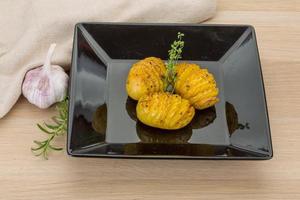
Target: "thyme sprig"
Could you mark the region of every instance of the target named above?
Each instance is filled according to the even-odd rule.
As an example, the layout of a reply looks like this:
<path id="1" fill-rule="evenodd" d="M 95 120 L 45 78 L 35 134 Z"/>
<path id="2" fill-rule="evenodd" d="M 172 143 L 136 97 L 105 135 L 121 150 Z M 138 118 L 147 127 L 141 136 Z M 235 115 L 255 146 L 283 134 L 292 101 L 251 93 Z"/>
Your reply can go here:
<path id="1" fill-rule="evenodd" d="M 175 66 L 176 66 L 178 60 L 182 58 L 182 54 L 184 46 L 184 42 L 183 40 L 184 34 L 180 32 L 178 32 L 177 35 L 177 40 L 176 40 L 171 44 L 171 48 L 168 52 L 169 58 L 166 65 L 167 67 L 167 69 L 165 79 L 165 83 L 166 85 L 165 90 L 169 92 L 173 93 L 175 88 L 176 72 Z"/>
<path id="2" fill-rule="evenodd" d="M 48 137 L 46 140 L 40 141 L 35 140 L 33 141 L 36 145 L 36 147 L 32 147 L 31 149 L 35 156 L 43 156 L 43 158 L 48 159 L 48 154 L 50 150 L 59 151 L 61 151 L 63 148 L 53 146 L 53 144 L 52 143 L 57 136 L 61 136 L 65 134 L 67 130 L 68 107 L 68 98 L 66 97 L 65 99 L 57 104 L 56 109 L 58 111 L 58 115 L 52 117 L 52 124 L 49 124 L 45 122 L 42 123 L 44 124 L 37 124 L 37 126 L 40 130 L 48 135 Z"/>

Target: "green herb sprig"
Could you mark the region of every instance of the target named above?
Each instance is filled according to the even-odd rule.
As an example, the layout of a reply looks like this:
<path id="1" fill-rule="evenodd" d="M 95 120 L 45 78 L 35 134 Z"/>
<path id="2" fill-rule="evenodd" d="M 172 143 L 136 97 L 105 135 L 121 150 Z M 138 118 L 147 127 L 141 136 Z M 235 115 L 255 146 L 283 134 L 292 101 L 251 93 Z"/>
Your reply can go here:
<path id="1" fill-rule="evenodd" d="M 173 93 L 175 89 L 176 72 L 175 65 L 176 65 L 178 60 L 182 58 L 182 54 L 184 46 L 184 42 L 183 40 L 184 34 L 180 32 L 178 32 L 177 35 L 177 40 L 176 40 L 171 44 L 171 48 L 168 52 L 169 56 L 169 58 L 167 62 L 167 69 L 165 79 L 165 85 L 166 83 L 165 91 L 167 91 Z"/>
<path id="2" fill-rule="evenodd" d="M 53 122 L 54 123 L 50 124 L 43 122 L 43 124 L 37 124 L 37 125 L 40 130 L 48 135 L 48 137 L 46 140 L 40 141 L 35 140 L 34 142 L 36 145 L 36 147 L 32 147 L 31 149 L 35 156 L 43 156 L 43 158 L 48 159 L 48 154 L 50 150 L 59 151 L 61 151 L 63 148 L 53 146 L 52 142 L 57 136 L 61 136 L 65 134 L 67 130 L 68 107 L 68 98 L 66 97 L 65 99 L 57 104 L 56 109 L 58 111 L 58 115 L 51 118 Z"/>

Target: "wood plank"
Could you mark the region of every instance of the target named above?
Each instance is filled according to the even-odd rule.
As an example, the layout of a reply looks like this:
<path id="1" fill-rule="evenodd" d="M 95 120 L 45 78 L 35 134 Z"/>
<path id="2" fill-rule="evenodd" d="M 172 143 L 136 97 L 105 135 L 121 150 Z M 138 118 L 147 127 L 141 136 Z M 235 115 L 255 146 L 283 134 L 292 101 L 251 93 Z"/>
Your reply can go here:
<path id="1" fill-rule="evenodd" d="M 279 0 L 253 0 L 249 1 L 239 0 L 218 0 L 218 10 L 221 11 L 225 10 L 228 11 L 262 11 L 266 12 L 271 11 L 290 11 L 295 12 L 295 11 L 299 12 L 300 10 L 299 0 L 287 0 L 283 1 Z"/>

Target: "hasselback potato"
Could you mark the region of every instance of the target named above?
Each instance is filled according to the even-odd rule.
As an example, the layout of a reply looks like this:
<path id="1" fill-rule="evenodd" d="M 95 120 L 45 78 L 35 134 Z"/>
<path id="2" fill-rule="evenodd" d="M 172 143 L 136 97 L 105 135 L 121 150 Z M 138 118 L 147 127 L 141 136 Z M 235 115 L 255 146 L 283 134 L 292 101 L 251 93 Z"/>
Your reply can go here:
<path id="1" fill-rule="evenodd" d="M 218 88 L 216 87 L 216 83 L 213 75 L 208 72 L 207 69 L 201 69 L 199 65 L 188 63 L 181 63 L 176 65 L 176 73 L 177 75 L 175 83 L 175 92 L 183 98 L 188 100 L 196 109 L 204 109 L 212 106 L 216 104 L 219 100 L 217 96 L 218 94 Z"/>
<path id="2" fill-rule="evenodd" d="M 178 95 L 164 92 L 160 92 L 156 93 L 151 93 L 147 95 L 142 96 L 139 100 L 137 106 L 137 116 L 140 121 L 145 124 L 154 127 L 164 129 L 174 130 L 175 129 L 179 129 L 185 126 L 190 123 L 195 113 L 194 109 L 188 100 L 182 98 Z"/>
<path id="3" fill-rule="evenodd" d="M 155 57 L 148 57 L 134 64 L 133 65 L 130 70 L 127 78 L 126 85 L 126 89 L 128 94 L 132 99 L 139 100 L 140 97 L 146 94 L 152 93 L 155 92 L 163 91 L 164 87 L 163 76 L 165 75 L 166 69 L 164 62 L 160 59 Z"/>

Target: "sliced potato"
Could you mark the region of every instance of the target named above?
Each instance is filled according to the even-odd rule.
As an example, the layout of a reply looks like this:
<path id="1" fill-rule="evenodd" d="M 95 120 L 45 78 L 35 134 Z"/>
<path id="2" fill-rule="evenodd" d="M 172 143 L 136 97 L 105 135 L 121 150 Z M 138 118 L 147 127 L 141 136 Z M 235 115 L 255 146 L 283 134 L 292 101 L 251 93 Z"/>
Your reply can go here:
<path id="1" fill-rule="evenodd" d="M 212 74 L 206 69 L 201 69 L 199 65 L 188 63 L 181 63 L 176 66 L 176 70 L 177 76 L 175 84 L 175 89 L 176 93 L 180 95 L 182 98 L 186 99 L 197 109 L 201 110 L 210 107 L 214 105 L 219 101 L 218 97 L 218 88 L 216 87 L 216 83 L 214 78 Z"/>
<path id="2" fill-rule="evenodd" d="M 190 123 L 195 113 L 194 109 L 188 100 L 182 98 L 178 95 L 162 92 L 157 93 L 153 93 L 146 95 L 142 96 L 139 100 L 137 106 L 137 116 L 140 121 L 145 124 L 153 127 L 172 130 L 179 129 L 185 126 Z"/>
<path id="3" fill-rule="evenodd" d="M 164 88 L 163 77 L 166 71 L 165 65 L 163 61 L 161 59 L 153 57 L 148 57 L 134 64 L 133 65 L 130 70 L 127 78 L 126 85 L 126 89 L 128 94 L 132 99 L 139 100 L 141 96 L 151 93 L 156 92 L 163 91 Z"/>

